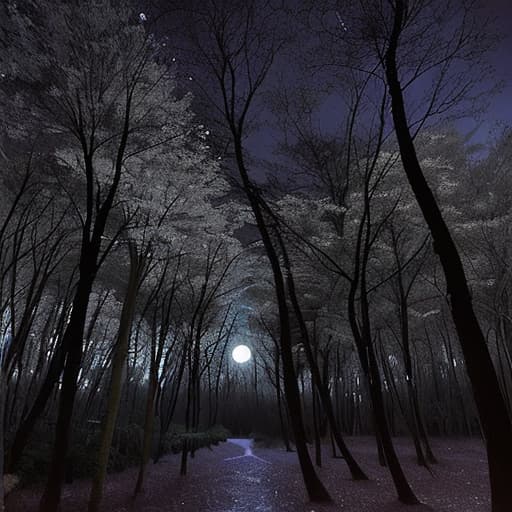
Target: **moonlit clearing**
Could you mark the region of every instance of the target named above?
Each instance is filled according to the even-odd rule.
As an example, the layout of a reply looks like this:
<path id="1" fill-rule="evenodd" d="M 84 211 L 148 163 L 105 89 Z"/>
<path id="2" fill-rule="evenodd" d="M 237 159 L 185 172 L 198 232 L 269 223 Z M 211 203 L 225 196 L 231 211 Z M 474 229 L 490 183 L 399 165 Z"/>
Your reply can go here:
<path id="1" fill-rule="evenodd" d="M 241 364 L 239 363 L 244 363 L 248 361 L 251 357 L 251 350 L 245 345 L 238 345 L 233 349 L 232 353 L 232 357 L 235 362 Z"/>

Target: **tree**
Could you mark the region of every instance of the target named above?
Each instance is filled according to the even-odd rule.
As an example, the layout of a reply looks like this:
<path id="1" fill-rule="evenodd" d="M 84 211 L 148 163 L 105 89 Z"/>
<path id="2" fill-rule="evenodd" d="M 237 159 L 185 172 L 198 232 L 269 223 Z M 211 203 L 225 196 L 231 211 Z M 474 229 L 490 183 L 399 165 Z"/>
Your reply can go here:
<path id="1" fill-rule="evenodd" d="M 318 150 L 320 137 L 313 138 L 309 132 L 296 123 L 296 131 L 300 142 L 307 146 L 301 151 L 299 163 L 304 160 L 303 155 L 309 155 L 306 161 L 317 162 L 312 169 L 318 173 L 316 177 L 328 197 L 327 201 L 330 208 L 328 217 L 330 236 L 335 241 L 332 245 L 327 237 L 327 246 L 336 245 L 341 249 L 341 236 L 347 239 L 346 228 L 347 215 L 355 212 L 353 246 L 347 263 L 342 263 L 340 255 L 329 256 L 326 251 L 303 238 L 292 227 L 292 232 L 306 242 L 306 248 L 328 268 L 345 280 L 349 288 L 347 299 L 347 314 L 373 410 L 375 428 L 381 459 L 387 463 L 400 500 L 408 504 L 418 504 L 417 499 L 408 483 L 394 448 L 385 411 L 382 385 L 372 329 L 372 317 L 370 303 L 370 265 L 372 252 L 387 221 L 393 214 L 401 196 L 392 204 L 380 209 L 374 206 L 386 177 L 396 162 L 396 155 L 383 150 L 386 136 L 384 113 L 387 98 L 385 92 L 377 101 L 374 123 L 365 120 L 365 102 L 369 96 L 367 89 L 368 81 L 355 82 L 351 92 L 346 134 L 336 153 L 343 155 L 329 166 L 322 163 Z M 321 147 L 324 155 L 332 155 L 332 146 Z M 352 189 L 352 203 L 347 211 L 350 182 Z"/>
<path id="2" fill-rule="evenodd" d="M 56 1 L 43 5 L 34 2 L 21 9 L 13 5 L 9 13 L 11 44 L 4 57 L 10 81 L 21 84 L 17 108 L 34 110 L 30 118 L 37 127 L 55 136 L 55 143 L 59 146 L 62 165 L 83 178 L 82 196 L 73 201 L 81 229 L 79 272 L 71 316 L 62 340 L 65 353 L 63 381 L 60 397 L 54 453 L 46 489 L 41 502 L 41 510 L 55 510 L 59 501 L 69 436 L 70 425 L 83 351 L 83 335 L 89 298 L 96 274 L 116 239 L 115 230 L 112 239 L 105 244 L 104 236 L 121 182 L 130 178 L 130 162 L 145 152 L 149 152 L 173 139 L 183 137 L 188 131 L 186 110 L 189 99 L 175 100 L 168 72 L 153 62 L 157 49 L 126 5 L 103 1 L 87 6 Z M 44 58 L 39 51 L 44 47 Z M 123 230 L 122 223 L 116 230 Z"/>
<path id="3" fill-rule="evenodd" d="M 128 277 L 120 322 L 120 327 L 114 350 L 108 406 L 104 419 L 96 473 L 89 503 L 89 511 L 97 510 L 100 503 L 103 483 L 106 473 L 109 453 L 121 397 L 122 378 L 126 363 L 132 324 L 135 316 L 137 297 L 146 280 L 156 274 L 158 292 L 168 294 L 161 287 L 173 258 L 180 260 L 184 242 L 183 232 L 197 233 L 206 228 L 203 224 L 207 218 L 212 230 L 226 231 L 224 216 L 218 213 L 210 202 L 226 194 L 227 184 L 219 175 L 216 162 L 209 156 L 204 131 L 190 120 L 190 134 L 167 142 L 141 154 L 128 171 L 135 178 L 144 174 L 152 186 L 135 190 L 131 181 L 121 182 L 119 195 L 127 200 L 123 207 L 124 225 L 128 226 L 119 239 L 119 244 L 125 246 L 128 258 Z M 167 320 L 160 320 L 168 329 L 161 327 L 162 339 L 166 338 L 170 323 L 169 316 L 172 310 L 174 289 L 178 284 L 173 281 L 170 303 L 164 308 L 167 312 Z M 159 301 L 155 294 L 149 293 L 153 300 Z M 191 198 L 190 193 L 191 188 L 195 189 Z"/>
<path id="4" fill-rule="evenodd" d="M 346 37 L 356 45 L 357 50 L 354 54 L 370 56 L 370 68 L 360 62 L 356 64 L 369 72 L 376 71 L 375 65 L 384 73 L 377 77 L 385 81 L 391 100 L 392 121 L 405 174 L 431 233 L 434 247 L 443 268 L 452 317 L 458 334 L 486 442 L 489 465 L 493 512 L 505 511 L 512 499 L 511 489 L 506 476 L 512 472 L 512 425 L 483 333 L 472 303 L 472 297 L 458 249 L 425 176 L 418 157 L 414 139 L 419 130 L 434 116 L 466 105 L 463 100 L 474 100 L 476 75 L 471 80 L 463 70 L 480 63 L 480 77 L 485 68 L 483 64 L 489 40 L 475 1 L 451 2 L 394 0 L 386 3 L 376 2 L 362 3 L 348 13 L 347 20 L 351 34 Z M 412 107 L 406 100 L 406 94 L 423 78 L 433 78 L 420 117 L 411 115 Z M 355 67 L 353 58 L 347 64 Z M 345 17 L 345 12 L 340 12 L 339 17 Z"/>
<path id="5" fill-rule="evenodd" d="M 189 62 L 196 62 L 202 74 L 208 74 L 202 85 L 196 75 L 195 82 L 213 111 L 217 113 L 224 132 L 229 135 L 229 144 L 234 153 L 234 160 L 242 188 L 251 207 L 273 274 L 280 321 L 279 343 L 283 365 L 284 388 L 299 461 L 309 497 L 313 501 L 328 501 L 330 497 L 317 475 L 307 450 L 305 432 L 300 402 L 300 396 L 293 364 L 292 342 L 290 330 L 290 311 L 287 303 L 285 280 L 280 262 L 279 249 L 272 240 L 272 221 L 266 216 L 262 195 L 251 178 L 244 141 L 251 108 L 279 52 L 286 40 L 283 28 L 287 24 L 279 22 L 282 12 L 267 1 L 254 1 L 248 2 L 229 1 L 220 3 L 196 3 L 183 14 L 188 18 L 184 26 L 187 32 L 190 54 Z M 179 9 L 173 4 L 171 11 L 174 18 Z"/>

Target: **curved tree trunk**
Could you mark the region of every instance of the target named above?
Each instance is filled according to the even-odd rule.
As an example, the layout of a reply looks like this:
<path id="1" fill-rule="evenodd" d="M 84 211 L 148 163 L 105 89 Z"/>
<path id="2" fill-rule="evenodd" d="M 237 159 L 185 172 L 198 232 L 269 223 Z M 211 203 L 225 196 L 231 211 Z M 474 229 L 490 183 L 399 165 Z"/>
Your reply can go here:
<path id="1" fill-rule="evenodd" d="M 339 449 L 348 466 L 354 480 L 367 480 L 368 478 L 352 455 L 345 442 L 337 426 L 334 411 L 332 405 L 331 397 L 327 388 L 327 384 L 323 382 L 317 362 L 312 350 L 311 343 L 305 322 L 298 301 L 293 277 L 287 256 L 285 256 L 288 274 L 287 280 L 290 298 L 299 324 L 304 343 L 304 347 L 314 384 L 313 388 L 318 390 L 322 405 L 327 416 L 332 435 L 335 439 Z M 283 253 L 285 251 L 284 244 L 282 244 Z"/>
<path id="2" fill-rule="evenodd" d="M 362 368 L 368 384 L 369 393 L 375 422 L 377 442 L 379 446 L 379 457 L 388 467 L 400 501 L 405 504 L 414 505 L 419 504 L 419 501 L 408 483 L 394 448 L 386 415 L 382 391 L 381 379 L 372 341 L 370 335 L 370 324 L 368 306 L 364 283 L 361 292 L 362 333 L 359 329 L 355 309 L 355 287 L 358 282 L 353 282 L 349 295 L 348 308 L 350 325 L 353 333 Z"/>
<path id="3" fill-rule="evenodd" d="M 308 451 L 301 405 L 300 393 L 294 366 L 289 313 L 286 297 L 285 283 L 278 256 L 266 224 L 258 194 L 250 180 L 245 166 L 241 138 L 235 135 L 234 139 L 236 159 L 244 189 L 255 217 L 258 228 L 272 269 L 279 314 L 279 323 L 280 331 L 279 344 L 282 360 L 284 391 L 288 408 L 291 427 L 294 437 L 298 458 L 307 492 L 311 501 L 330 501 L 331 499 L 327 491 L 316 472 Z"/>
<path id="4" fill-rule="evenodd" d="M 58 340 L 51 359 L 46 374 L 28 413 L 24 415 L 22 420 L 16 432 L 10 448 L 7 454 L 6 465 L 7 471 L 11 473 L 15 471 L 16 467 L 19 462 L 32 433 L 37 421 L 43 412 L 54 388 L 62 372 L 64 365 L 66 350 L 62 342 L 62 334 L 65 329 L 66 319 L 69 313 L 68 303 L 65 299 L 62 304 L 62 310 L 55 330 L 53 336 Z"/>
<path id="5" fill-rule="evenodd" d="M 16 432 L 13 442 L 7 456 L 6 468 L 9 472 L 13 472 L 18 464 L 26 447 L 37 421 L 43 412 L 62 371 L 65 359 L 65 350 L 61 343 L 55 350 L 46 375 L 33 404 L 25 418 L 22 421 Z"/>
<path id="6" fill-rule="evenodd" d="M 473 307 L 471 295 L 459 253 L 431 190 L 423 174 L 409 128 L 402 89 L 399 79 L 396 56 L 400 36 L 403 28 L 406 4 L 403 0 L 395 0 L 394 24 L 385 58 L 385 68 L 388 87 L 392 102 L 392 115 L 402 161 L 406 175 L 433 238 L 435 251 L 439 257 L 444 271 L 453 320 L 458 334 L 486 442 L 490 476 L 492 508 L 493 512 L 507 512 L 512 502 L 512 486 L 509 479 L 512 474 L 512 425 L 492 360 L 487 347 L 485 339 Z"/>
<path id="7" fill-rule="evenodd" d="M 406 382 L 411 427 L 417 458 L 418 464 L 422 466 L 428 467 L 428 462 L 436 463 L 437 462 L 431 449 L 426 430 L 423 424 L 417 392 L 416 386 L 416 381 L 413 370 L 409 329 L 408 302 L 408 294 L 405 288 L 403 279 L 402 266 L 394 238 L 394 249 L 395 259 L 397 266 L 397 278 L 399 302 L 399 315 L 401 339 L 401 345 L 406 377 Z M 425 452 L 423 451 L 422 440 L 425 447 Z"/>

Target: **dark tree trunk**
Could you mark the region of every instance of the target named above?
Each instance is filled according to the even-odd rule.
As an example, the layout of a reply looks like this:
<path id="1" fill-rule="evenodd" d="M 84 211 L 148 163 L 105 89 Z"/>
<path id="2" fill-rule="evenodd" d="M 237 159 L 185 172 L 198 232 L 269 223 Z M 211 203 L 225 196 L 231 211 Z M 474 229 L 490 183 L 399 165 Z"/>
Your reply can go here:
<path id="1" fill-rule="evenodd" d="M 368 346 L 369 362 L 369 384 L 371 400 L 376 421 L 378 427 L 379 437 L 386 462 L 392 477 L 399 499 L 402 503 L 412 505 L 419 504 L 419 502 L 409 485 L 402 468 L 393 445 L 385 410 L 382 392 L 382 387 L 378 368 L 374 353 L 373 346 Z"/>
<path id="2" fill-rule="evenodd" d="M 315 450 L 315 464 L 319 467 L 323 466 L 322 465 L 321 436 L 320 433 L 320 414 L 318 401 L 317 396 L 317 392 L 313 383 L 312 384 L 312 397 L 313 419 L 314 432 Z"/>
<path id="3" fill-rule="evenodd" d="M 286 297 L 286 289 L 284 279 L 279 260 L 279 256 L 274 246 L 263 215 L 261 202 L 259 196 L 250 180 L 245 166 L 241 139 L 235 135 L 235 146 L 236 160 L 245 191 L 255 217 L 256 221 L 274 277 L 275 290 L 279 313 L 279 323 L 280 331 L 279 344 L 282 360 L 284 391 L 288 408 L 290 422 L 295 442 L 298 457 L 305 485 L 310 500 L 315 502 L 330 501 L 330 496 L 317 474 L 313 465 L 307 448 L 306 435 L 302 413 L 300 395 L 294 366 L 289 313 Z"/>
<path id="4" fill-rule="evenodd" d="M 337 426 L 331 399 L 326 382 L 323 382 L 321 376 L 315 356 L 312 350 L 311 343 L 305 322 L 298 301 L 294 282 L 285 248 L 283 243 L 282 247 L 285 257 L 288 273 L 287 280 L 290 298 L 299 324 L 304 344 L 305 351 L 313 380 L 313 387 L 318 390 L 323 407 L 328 419 L 331 430 L 339 449 L 349 468 L 352 476 L 356 480 L 364 480 L 368 479 L 366 475 L 352 455 L 345 442 Z"/>
<path id="5" fill-rule="evenodd" d="M 66 456 L 69 444 L 71 419 L 74 401 L 77 389 L 77 384 L 82 358 L 83 339 L 88 303 L 94 277 L 95 257 L 92 262 L 88 261 L 82 267 L 81 276 L 73 303 L 73 307 L 70 320 L 63 337 L 63 346 L 68 347 L 62 380 L 62 387 L 60 396 L 54 447 L 47 483 L 40 504 L 40 512 L 52 512 L 57 510 L 60 499 L 61 487 L 65 472 L 66 464 Z"/>
<path id="6" fill-rule="evenodd" d="M 68 289 L 66 293 L 66 297 L 62 302 L 62 309 L 53 336 L 57 340 L 44 380 L 28 413 L 24 415 L 21 423 L 17 430 L 7 457 L 7 461 L 6 468 L 8 472 L 14 473 L 17 466 L 37 421 L 43 412 L 54 388 L 55 384 L 58 380 L 62 372 L 64 365 L 66 351 L 62 341 L 62 334 L 65 329 L 65 325 L 66 319 L 69 313 Z M 71 286 L 70 282 L 67 286 Z"/>
<path id="7" fill-rule="evenodd" d="M 395 0 L 394 24 L 385 58 L 386 78 L 392 102 L 392 115 L 402 161 L 406 175 L 432 235 L 435 251 L 439 257 L 444 271 L 453 320 L 458 334 L 486 442 L 490 477 L 493 512 L 507 512 L 512 502 L 512 486 L 509 479 L 512 474 L 512 426 L 493 363 L 473 307 L 471 295 L 459 253 L 430 188 L 423 174 L 409 128 L 401 85 L 399 81 L 396 57 L 399 40 L 403 28 L 406 3 L 402 0 Z"/>
<path id="8" fill-rule="evenodd" d="M 379 453 L 379 462 L 386 465 L 389 469 L 399 499 L 402 503 L 410 505 L 420 504 L 408 482 L 400 463 L 393 444 L 384 402 L 380 372 L 376 358 L 372 332 L 367 283 L 367 269 L 371 246 L 370 190 L 369 186 L 371 173 L 367 173 L 365 177 L 364 198 L 364 209 L 359 228 L 357 238 L 354 262 L 354 272 L 350 284 L 347 303 L 349 322 L 361 365 L 366 381 L 373 413 L 376 437 Z M 360 294 L 359 301 L 359 320 L 356 311 L 356 296 L 358 289 Z"/>
<path id="9" fill-rule="evenodd" d="M 411 399 L 410 392 L 407 381 L 407 401 L 410 409 L 406 408 L 402 402 L 400 395 L 400 391 L 397 386 L 391 369 L 383 351 L 381 349 L 381 364 L 385 378 L 391 387 L 391 391 L 395 394 L 400 412 L 405 420 L 412 437 L 417 459 L 418 465 L 428 467 L 423 448 L 415 417 L 415 413 Z"/>
<path id="10" fill-rule="evenodd" d="M 276 345 L 275 351 L 274 362 L 275 366 L 274 368 L 276 384 L 276 397 L 280 426 L 281 433 L 284 445 L 287 452 L 291 452 L 292 450 L 290 444 L 287 425 L 284 418 L 283 410 L 281 393 L 280 374 L 280 364 L 279 349 Z"/>
<path id="11" fill-rule="evenodd" d="M 399 303 L 399 315 L 401 338 L 401 345 L 404 364 L 408 399 L 409 403 L 411 430 L 413 437 L 417 458 L 418 464 L 427 467 L 428 465 L 427 460 L 433 463 L 437 462 L 432 452 L 426 431 L 424 427 L 417 395 L 416 381 L 413 369 L 409 330 L 408 303 L 408 294 L 403 280 L 402 265 L 398 253 L 397 242 L 393 233 L 393 244 L 397 269 L 397 276 Z M 426 453 L 424 453 L 421 439 L 424 442 Z"/>
<path id="12" fill-rule="evenodd" d="M 162 348 L 162 343 L 158 343 L 159 338 L 162 334 L 157 332 L 156 318 L 153 318 L 153 326 L 151 336 L 150 359 L 149 379 L 145 407 L 142 447 L 142 451 L 141 456 L 136 484 L 134 490 L 134 496 L 140 493 L 143 488 L 145 474 L 146 468 L 150 458 L 153 436 L 153 429 L 155 414 L 155 399 L 157 394 L 158 384 L 158 369 L 161 359 Z"/>
<path id="13" fill-rule="evenodd" d="M 368 383 L 368 387 L 376 428 L 377 443 L 380 444 L 379 451 L 379 460 L 388 466 L 400 501 L 405 504 L 420 504 L 406 478 L 394 448 L 385 411 L 380 374 L 374 351 L 373 343 L 370 337 L 370 324 L 368 306 L 364 283 L 362 284 L 361 299 L 362 325 L 362 333 L 359 329 L 355 311 L 355 282 L 351 287 L 348 304 L 350 325 L 354 336 L 362 368 Z"/>
<path id="14" fill-rule="evenodd" d="M 65 350 L 61 343 L 55 350 L 46 375 L 33 404 L 29 412 L 22 422 L 17 430 L 11 447 L 8 454 L 6 467 L 8 472 L 14 472 L 21 458 L 38 419 L 43 412 L 54 388 L 55 384 L 58 380 L 61 374 L 65 359 Z"/>

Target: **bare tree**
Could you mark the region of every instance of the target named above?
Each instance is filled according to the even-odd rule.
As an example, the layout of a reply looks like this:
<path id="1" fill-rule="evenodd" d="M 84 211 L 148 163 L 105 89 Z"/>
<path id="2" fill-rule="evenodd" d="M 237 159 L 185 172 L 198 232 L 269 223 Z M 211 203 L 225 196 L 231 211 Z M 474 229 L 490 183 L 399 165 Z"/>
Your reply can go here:
<path id="1" fill-rule="evenodd" d="M 322 35 L 332 48 L 339 48 L 340 54 L 336 61 L 340 66 L 374 78 L 377 84 L 384 84 L 390 95 L 392 121 L 405 174 L 431 233 L 435 251 L 438 255 L 443 268 L 452 316 L 459 338 L 486 442 L 490 473 L 493 512 L 505 511 L 512 500 L 512 489 L 506 479 L 512 470 L 512 425 L 484 335 L 472 304 L 472 297 L 458 249 L 418 159 L 415 137 L 421 129 L 436 116 L 456 115 L 467 110 L 478 95 L 482 96 L 481 77 L 487 74 L 486 54 L 493 38 L 477 1 L 397 0 L 350 3 L 339 1 L 330 3 L 331 22 Z M 413 92 L 416 86 L 427 83 L 425 98 L 415 102 Z M 478 73 L 470 70 L 477 65 Z M 336 52 L 328 50 L 331 57 Z"/>
<path id="2" fill-rule="evenodd" d="M 188 35 L 188 48 L 193 50 L 187 57 L 190 62 L 198 62 L 198 75 L 190 74 L 212 110 L 216 112 L 222 128 L 228 135 L 229 145 L 232 149 L 242 188 L 250 205 L 273 273 L 280 323 L 279 345 L 283 364 L 284 389 L 299 460 L 308 495 L 312 501 L 328 501 L 330 497 L 317 475 L 308 452 L 299 391 L 293 363 L 292 342 L 290 327 L 290 311 L 287 303 L 285 279 L 280 262 L 279 247 L 272 241 L 272 220 L 266 216 L 261 199 L 261 192 L 252 179 L 244 142 L 249 124 L 249 118 L 260 91 L 279 53 L 289 37 L 283 17 L 284 12 L 281 5 L 275 6 L 271 0 L 262 1 L 254 0 L 248 2 L 235 0 L 219 2 L 196 2 L 179 17 Z M 175 11 L 180 12 L 179 6 L 172 5 L 172 17 L 177 18 Z"/>

